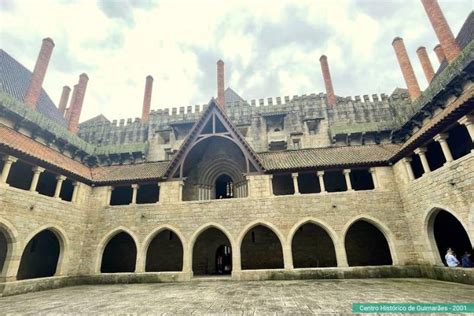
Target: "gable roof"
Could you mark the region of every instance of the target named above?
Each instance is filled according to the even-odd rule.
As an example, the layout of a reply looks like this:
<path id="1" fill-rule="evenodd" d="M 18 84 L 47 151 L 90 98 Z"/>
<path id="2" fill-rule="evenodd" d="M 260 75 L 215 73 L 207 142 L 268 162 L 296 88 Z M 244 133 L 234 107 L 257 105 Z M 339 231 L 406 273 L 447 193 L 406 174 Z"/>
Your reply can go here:
<path id="1" fill-rule="evenodd" d="M 244 99 L 237 94 L 234 90 L 229 87 L 224 91 L 225 101 L 226 103 L 230 103 L 234 104 L 236 102 L 244 102 Z"/>
<path id="2" fill-rule="evenodd" d="M 29 70 L 8 54 L 4 50 L 0 49 L 0 91 L 4 92 L 22 103 L 27 90 L 29 86 L 32 74 Z M 59 111 L 45 90 L 42 87 L 40 96 L 37 105 L 37 110 L 60 125 L 67 126 L 66 120 Z"/>
<path id="3" fill-rule="evenodd" d="M 100 114 L 96 116 L 85 121 L 81 123 L 80 122 L 80 127 L 88 126 L 90 125 L 94 125 L 98 123 L 106 123 L 104 122 L 110 123 L 110 119 L 109 121 L 103 114 Z"/>
<path id="4" fill-rule="evenodd" d="M 192 148 L 200 133 L 211 119 L 213 114 L 215 114 L 217 119 L 221 122 L 226 130 L 230 132 L 231 136 L 234 140 L 244 152 L 243 153 L 252 164 L 257 171 L 263 172 L 264 168 L 258 156 L 237 129 L 221 108 L 217 105 L 216 100 L 212 98 L 205 110 L 202 112 L 201 116 L 192 128 L 183 142 L 180 148 L 171 161 L 164 175 L 166 177 L 173 176 L 179 166 L 183 163 L 188 151 Z"/>

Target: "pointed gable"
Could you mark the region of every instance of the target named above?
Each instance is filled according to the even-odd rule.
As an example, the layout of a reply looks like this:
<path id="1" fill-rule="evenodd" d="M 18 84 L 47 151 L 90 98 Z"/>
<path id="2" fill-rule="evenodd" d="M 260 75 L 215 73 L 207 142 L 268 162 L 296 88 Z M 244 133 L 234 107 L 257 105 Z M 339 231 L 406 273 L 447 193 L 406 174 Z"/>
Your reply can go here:
<path id="1" fill-rule="evenodd" d="M 228 139 L 234 142 L 241 150 L 247 161 L 247 172 L 263 172 L 264 168 L 259 158 L 221 108 L 217 104 L 213 97 L 207 107 L 202 113 L 200 118 L 194 125 L 178 151 L 174 156 L 173 160 L 169 164 L 164 176 L 168 178 L 182 178 L 182 166 L 188 154 L 196 143 L 206 138 L 216 136 L 220 136 Z"/>

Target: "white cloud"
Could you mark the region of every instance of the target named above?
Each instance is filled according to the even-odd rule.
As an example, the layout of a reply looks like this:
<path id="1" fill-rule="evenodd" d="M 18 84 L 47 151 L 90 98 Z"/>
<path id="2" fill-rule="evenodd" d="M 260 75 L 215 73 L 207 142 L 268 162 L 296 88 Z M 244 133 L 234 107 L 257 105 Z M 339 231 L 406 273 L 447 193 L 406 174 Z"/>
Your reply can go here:
<path id="1" fill-rule="evenodd" d="M 415 51 L 418 46 L 425 45 L 436 69 L 438 62 L 432 50 L 437 41 L 419 0 L 392 0 L 289 1 L 154 1 L 132 2 L 123 0 L 123 6 L 104 7 L 104 2 L 87 1 L 19 0 L 0 7 L 0 35 L 1 47 L 17 59 L 29 69 L 33 68 L 42 37 L 52 37 L 56 44 L 44 86 L 54 101 L 59 101 L 62 85 L 74 86 L 81 72 L 87 72 L 90 79 L 82 115 L 82 121 L 102 112 L 111 119 L 140 116 L 145 77 L 150 74 L 154 77 L 152 109 L 206 103 L 215 93 L 215 62 L 220 57 L 226 62 L 226 82 L 246 99 L 288 95 L 318 93 L 324 90 L 319 64 L 319 55 L 327 54 L 336 92 L 341 95 L 389 93 L 397 86 L 403 87 L 404 83 L 391 46 L 392 39 L 396 36 L 403 37 L 421 86 L 426 85 Z M 456 34 L 470 10 L 470 0 L 442 0 L 440 3 L 453 30 Z"/>

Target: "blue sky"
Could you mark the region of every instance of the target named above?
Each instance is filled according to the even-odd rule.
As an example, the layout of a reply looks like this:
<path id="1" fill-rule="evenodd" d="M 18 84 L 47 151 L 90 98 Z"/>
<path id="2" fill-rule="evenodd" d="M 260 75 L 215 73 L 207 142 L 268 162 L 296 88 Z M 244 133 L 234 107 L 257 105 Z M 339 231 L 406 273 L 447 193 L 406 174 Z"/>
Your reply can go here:
<path id="1" fill-rule="evenodd" d="M 226 84 L 247 100 L 261 98 L 324 92 L 319 60 L 320 55 L 327 54 L 336 94 L 346 96 L 380 93 L 391 93 L 396 86 L 405 86 L 391 43 L 395 36 L 403 37 L 421 87 L 426 88 L 426 82 L 416 55 L 416 48 L 426 45 L 434 68 L 439 64 L 432 49 L 438 42 L 419 0 L 287 1 L 175 1 L 104 0 L 100 1 L 80 0 L 17 0 L 0 0 L 0 46 L 28 68 L 33 69 L 42 38 L 51 37 L 56 43 L 44 85 L 54 102 L 58 102 L 63 85 L 74 86 L 81 72 L 86 72 L 90 78 L 81 121 L 102 113 L 110 119 L 136 117 L 140 116 L 146 75 L 152 75 L 154 79 L 152 109 L 204 104 L 216 93 L 216 62 L 220 57 L 226 63 Z M 472 9 L 472 0 L 438 0 L 455 35 Z"/>

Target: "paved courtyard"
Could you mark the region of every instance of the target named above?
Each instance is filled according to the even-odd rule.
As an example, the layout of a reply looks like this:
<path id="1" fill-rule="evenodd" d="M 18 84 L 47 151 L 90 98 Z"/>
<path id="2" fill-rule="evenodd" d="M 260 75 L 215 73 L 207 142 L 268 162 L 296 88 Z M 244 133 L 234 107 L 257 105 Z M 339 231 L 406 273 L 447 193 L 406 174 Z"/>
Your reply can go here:
<path id="1" fill-rule="evenodd" d="M 472 302 L 474 295 L 474 286 L 423 279 L 363 279 L 361 280 L 323 280 L 250 282 L 210 281 L 167 284 L 139 284 L 78 286 L 0 298 L 0 314 L 65 314 L 117 313 L 158 314 L 162 313 L 173 314 L 253 314 L 278 313 L 285 314 L 338 313 L 351 311 L 351 302 L 410 302 L 429 303 L 452 302 Z"/>

